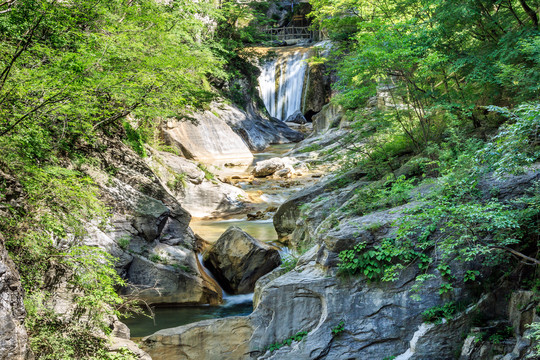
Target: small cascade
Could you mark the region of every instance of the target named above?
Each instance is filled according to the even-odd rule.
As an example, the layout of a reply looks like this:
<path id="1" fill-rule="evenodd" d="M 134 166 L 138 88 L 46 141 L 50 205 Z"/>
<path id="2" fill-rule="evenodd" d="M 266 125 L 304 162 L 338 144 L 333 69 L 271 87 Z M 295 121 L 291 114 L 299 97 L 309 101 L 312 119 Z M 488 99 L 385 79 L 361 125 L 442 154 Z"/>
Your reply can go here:
<path id="1" fill-rule="evenodd" d="M 296 111 L 301 110 L 303 89 L 307 68 L 308 51 L 297 50 L 293 52 L 286 52 L 282 53 L 275 59 L 264 64 L 259 79 L 259 87 L 261 96 L 270 115 L 284 121 Z"/>
<path id="2" fill-rule="evenodd" d="M 227 293 L 222 288 L 223 296 L 223 307 L 228 308 L 235 307 L 241 305 L 247 305 L 249 306 L 253 304 L 253 293 L 236 295 Z M 203 259 L 203 254 L 199 253 L 197 255 L 199 263 L 203 271 L 217 283 L 219 287 L 219 283 L 217 280 L 209 270 L 204 266 Z"/>

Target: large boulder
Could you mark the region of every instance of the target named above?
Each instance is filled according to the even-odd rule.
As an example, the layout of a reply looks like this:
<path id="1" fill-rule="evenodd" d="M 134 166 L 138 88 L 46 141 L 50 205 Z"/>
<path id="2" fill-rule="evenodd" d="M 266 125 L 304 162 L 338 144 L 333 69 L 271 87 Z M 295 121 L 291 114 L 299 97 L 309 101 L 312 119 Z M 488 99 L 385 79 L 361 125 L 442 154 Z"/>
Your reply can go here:
<path id="1" fill-rule="evenodd" d="M 300 163 L 297 159 L 289 157 L 277 158 L 268 159 L 256 163 L 254 169 L 253 167 L 252 174 L 256 177 L 264 177 L 272 175 L 280 170 L 300 164 Z"/>
<path id="2" fill-rule="evenodd" d="M 286 119 L 285 122 L 289 123 L 304 124 L 308 122 L 302 112 L 298 110 Z"/>
<path id="3" fill-rule="evenodd" d="M 255 286 L 255 282 L 261 277 L 280 265 L 281 261 L 279 253 L 277 249 L 255 239 L 237 227 L 230 227 L 217 241 L 205 256 L 204 264 L 214 275 L 225 291 L 236 294 L 244 294 L 253 292 Z"/>
<path id="4" fill-rule="evenodd" d="M 201 304 L 209 304 L 216 305 L 221 303 L 221 290 L 217 284 L 209 278 L 205 276 L 198 265 L 196 256 L 192 251 L 159 243 L 147 257 L 136 255 L 128 271 L 128 277 L 132 283 L 138 284 L 136 289 L 130 289 L 125 291 L 148 303 L 157 304 L 182 304 L 186 305 Z"/>
<path id="5" fill-rule="evenodd" d="M 274 158 L 258 162 L 252 171 L 252 174 L 257 177 L 262 177 L 269 176 L 282 169 L 286 166 L 284 162 L 281 158 Z"/>

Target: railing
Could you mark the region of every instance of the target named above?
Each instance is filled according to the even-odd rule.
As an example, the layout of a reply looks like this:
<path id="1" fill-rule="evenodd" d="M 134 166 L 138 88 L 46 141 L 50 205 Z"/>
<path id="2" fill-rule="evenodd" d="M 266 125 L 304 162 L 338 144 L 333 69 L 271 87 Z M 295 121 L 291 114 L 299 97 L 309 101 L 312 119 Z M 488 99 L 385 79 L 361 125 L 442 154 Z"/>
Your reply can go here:
<path id="1" fill-rule="evenodd" d="M 269 35 L 271 39 L 275 40 L 279 40 L 284 41 L 282 40 L 303 39 L 313 39 L 315 33 L 308 28 L 310 27 L 299 27 L 289 26 L 291 27 L 272 28 L 268 28 L 264 29 L 264 32 Z"/>

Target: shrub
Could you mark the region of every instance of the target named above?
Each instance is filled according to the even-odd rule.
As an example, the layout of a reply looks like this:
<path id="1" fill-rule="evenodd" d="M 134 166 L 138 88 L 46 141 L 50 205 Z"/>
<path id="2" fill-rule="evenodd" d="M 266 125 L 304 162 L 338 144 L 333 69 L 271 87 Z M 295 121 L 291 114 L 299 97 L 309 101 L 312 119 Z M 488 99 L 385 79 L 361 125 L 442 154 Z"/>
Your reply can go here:
<path id="1" fill-rule="evenodd" d="M 436 306 L 426 310 L 422 313 L 423 321 L 427 323 L 440 324 L 443 319 L 449 320 L 453 318 L 459 310 L 463 310 L 463 305 L 453 302 L 449 302 L 441 306 Z"/>
<path id="2" fill-rule="evenodd" d="M 285 346 L 289 346 L 294 342 L 302 341 L 307 334 L 307 331 L 301 331 L 296 334 L 286 339 L 282 342 L 278 343 L 274 343 L 268 346 L 267 349 L 268 351 L 272 352 L 281 348 Z"/>

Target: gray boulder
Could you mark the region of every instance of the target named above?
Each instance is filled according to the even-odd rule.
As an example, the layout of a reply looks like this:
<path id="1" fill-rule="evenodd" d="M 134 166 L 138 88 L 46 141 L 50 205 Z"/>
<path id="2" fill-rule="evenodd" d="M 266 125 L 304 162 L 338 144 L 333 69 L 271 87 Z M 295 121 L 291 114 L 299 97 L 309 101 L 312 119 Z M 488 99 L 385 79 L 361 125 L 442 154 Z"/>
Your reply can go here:
<path id="1" fill-rule="evenodd" d="M 255 286 L 255 282 L 261 277 L 280 265 L 281 261 L 278 250 L 266 244 L 255 239 L 237 227 L 230 227 L 217 241 L 205 256 L 204 264 L 211 271 L 222 286 L 225 291 L 236 294 L 244 294 L 253 292 Z"/>
<path id="2" fill-rule="evenodd" d="M 289 123 L 304 124 L 308 122 L 300 110 L 297 111 L 287 118 L 285 122 Z"/>
<path id="3" fill-rule="evenodd" d="M 269 176 L 282 169 L 286 166 L 284 162 L 281 158 L 274 158 L 258 162 L 252 171 L 252 174 L 257 177 L 262 177 Z"/>
<path id="4" fill-rule="evenodd" d="M 202 304 L 209 304 L 216 305 L 222 302 L 221 290 L 217 284 L 204 274 L 199 267 L 195 254 L 189 250 L 163 244 L 159 244 L 152 249 L 147 257 L 136 255 L 128 271 L 128 279 L 137 286 L 124 289 L 124 293 L 153 304 L 183 304 L 187 305 Z"/>
<path id="5" fill-rule="evenodd" d="M 251 173 L 256 177 L 264 177 L 272 175 L 277 172 L 281 170 L 286 168 L 290 168 L 294 172 L 293 167 L 300 163 L 297 159 L 289 157 L 277 158 L 277 157 L 257 162 Z"/>

